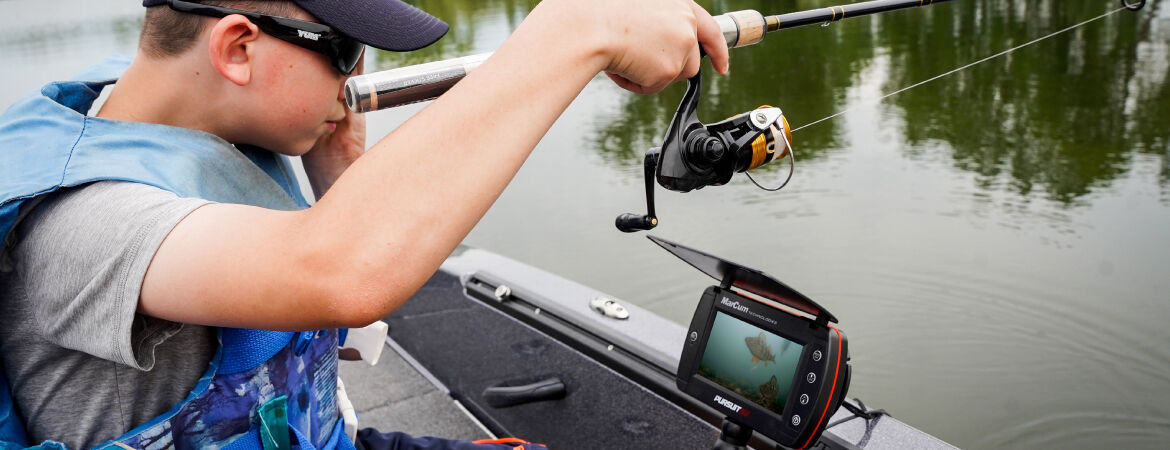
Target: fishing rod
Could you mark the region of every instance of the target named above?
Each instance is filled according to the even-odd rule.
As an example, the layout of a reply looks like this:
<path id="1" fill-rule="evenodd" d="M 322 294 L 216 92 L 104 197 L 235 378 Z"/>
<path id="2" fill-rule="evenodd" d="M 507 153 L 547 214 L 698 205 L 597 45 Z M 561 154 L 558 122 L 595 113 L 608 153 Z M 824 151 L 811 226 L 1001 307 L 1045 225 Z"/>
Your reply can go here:
<path id="1" fill-rule="evenodd" d="M 696 117 L 702 81 L 700 72 L 688 80 L 686 90 L 660 146 L 649 149 L 644 159 L 647 214 L 625 213 L 616 218 L 615 225 L 622 232 L 646 231 L 657 226 L 654 203 L 654 180 L 668 190 L 682 192 L 726 184 L 735 173 L 745 173 L 761 190 L 776 191 L 787 185 L 794 172 L 794 159 L 791 146 L 792 129 L 780 108 L 765 105 L 713 124 L 705 124 Z M 361 113 L 433 99 L 445 92 L 491 55 L 487 53 L 351 77 L 345 85 L 345 99 L 351 110 Z M 759 44 L 767 33 L 814 24 L 826 25 L 840 20 L 896 10 L 945 3 L 953 0 L 874 0 L 770 16 L 749 9 L 714 16 L 730 49 Z M 887 95 L 893 95 L 1005 54 L 1031 44 L 1126 9 L 1136 11 L 1145 6 L 1147 0 L 1118 0 L 1123 7 Z M 789 173 L 781 186 L 765 189 L 747 171 L 786 157 L 789 161 Z M 841 112 L 820 120 L 831 119 Z"/>
<path id="2" fill-rule="evenodd" d="M 444 93 L 490 56 L 491 52 L 394 69 L 352 77 L 348 80 L 345 87 L 346 102 L 353 111 L 361 113 L 400 106 L 433 99 Z M 781 30 L 816 24 L 826 25 L 844 19 L 897 10 L 948 2 L 954 0 L 873 0 L 864 2 L 768 16 L 754 10 L 744 10 L 726 13 L 713 17 L 719 26 L 729 48 L 745 47 L 761 42 L 765 34 Z"/>

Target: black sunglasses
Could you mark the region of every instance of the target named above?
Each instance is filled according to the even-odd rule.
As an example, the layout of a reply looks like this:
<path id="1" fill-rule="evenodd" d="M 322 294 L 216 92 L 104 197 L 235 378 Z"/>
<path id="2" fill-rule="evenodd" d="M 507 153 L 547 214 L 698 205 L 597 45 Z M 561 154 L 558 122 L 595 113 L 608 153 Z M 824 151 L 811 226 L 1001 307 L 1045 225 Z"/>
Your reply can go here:
<path id="1" fill-rule="evenodd" d="M 323 24 L 247 11 L 177 0 L 168 0 L 169 7 L 175 11 L 219 18 L 237 14 L 245 17 L 267 34 L 284 41 L 327 56 L 334 67 L 345 75 L 351 74 L 361 59 L 365 45 L 358 41 L 342 34 Z"/>

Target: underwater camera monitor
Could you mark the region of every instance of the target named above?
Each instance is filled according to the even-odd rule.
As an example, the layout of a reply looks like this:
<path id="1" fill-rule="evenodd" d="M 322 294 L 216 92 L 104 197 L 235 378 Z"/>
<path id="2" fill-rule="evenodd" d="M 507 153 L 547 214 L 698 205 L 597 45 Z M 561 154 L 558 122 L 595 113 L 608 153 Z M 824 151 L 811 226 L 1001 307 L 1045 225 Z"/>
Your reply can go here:
<path id="1" fill-rule="evenodd" d="M 846 395 L 850 374 L 847 339 L 839 329 L 831 324 L 838 320 L 815 302 L 766 274 L 681 245 L 651 236 L 652 240 L 696 268 L 722 282 L 705 290 L 690 324 L 676 376 L 678 389 L 725 414 L 727 420 L 760 433 L 786 448 L 805 448 L 815 444 Z"/>

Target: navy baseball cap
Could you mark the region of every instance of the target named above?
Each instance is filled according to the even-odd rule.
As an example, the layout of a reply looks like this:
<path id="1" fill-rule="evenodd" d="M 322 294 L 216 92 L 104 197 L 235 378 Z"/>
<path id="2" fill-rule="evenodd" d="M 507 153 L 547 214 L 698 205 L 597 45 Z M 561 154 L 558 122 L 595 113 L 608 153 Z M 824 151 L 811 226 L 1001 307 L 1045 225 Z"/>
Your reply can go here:
<path id="1" fill-rule="evenodd" d="M 346 35 L 363 43 L 383 50 L 398 51 L 417 50 L 433 43 L 446 34 L 449 28 L 445 22 L 413 6 L 398 0 L 290 0 L 325 24 Z M 168 0 L 143 0 L 143 6 L 148 7 L 166 5 Z"/>

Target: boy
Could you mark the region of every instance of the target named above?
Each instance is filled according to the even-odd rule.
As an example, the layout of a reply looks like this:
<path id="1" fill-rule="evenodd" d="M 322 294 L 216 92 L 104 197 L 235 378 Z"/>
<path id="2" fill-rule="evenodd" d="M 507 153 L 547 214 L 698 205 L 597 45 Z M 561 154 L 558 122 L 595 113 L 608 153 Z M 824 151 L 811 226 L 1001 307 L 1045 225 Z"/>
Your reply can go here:
<path id="1" fill-rule="evenodd" d="M 712 17 L 690 0 L 547 0 L 537 7 L 492 58 L 435 102 L 366 151 L 364 121 L 345 108 L 341 89 L 348 74 L 360 71 L 362 44 L 399 51 L 427 46 L 447 31 L 444 23 L 396 0 L 218 1 L 204 5 L 175 0 L 144 0 L 148 8 L 138 55 L 123 70 L 115 61 L 95 69 L 87 82 L 57 83 L 14 105 L 0 120 L 0 231 L 5 243 L 0 259 L 0 357 L 32 443 L 54 438 L 72 447 L 88 447 L 116 439 L 115 446 L 236 444 L 248 439 L 279 448 L 291 438 L 306 446 L 342 445 L 334 398 L 337 333 L 300 331 L 364 326 L 390 313 L 423 284 L 490 206 L 555 119 L 596 73 L 604 70 L 620 87 L 649 94 L 698 71 L 700 43 L 721 73 L 727 70 L 727 51 Z M 301 157 L 318 201 L 308 209 L 290 180 L 284 160 L 270 152 Z M 118 80 L 95 118 L 85 115 L 104 77 Z M 399 439 L 400 445 L 431 445 L 434 441 Z"/>

